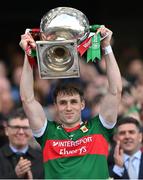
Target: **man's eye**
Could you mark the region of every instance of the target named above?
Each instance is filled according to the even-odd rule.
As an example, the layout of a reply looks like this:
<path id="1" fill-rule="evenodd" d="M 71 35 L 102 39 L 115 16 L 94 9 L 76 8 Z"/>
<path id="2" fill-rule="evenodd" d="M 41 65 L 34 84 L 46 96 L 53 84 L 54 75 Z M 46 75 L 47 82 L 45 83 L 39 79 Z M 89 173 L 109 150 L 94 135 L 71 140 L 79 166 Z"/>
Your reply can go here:
<path id="1" fill-rule="evenodd" d="M 120 135 L 124 135 L 126 133 L 122 132 L 121 131 Z"/>
<path id="2" fill-rule="evenodd" d="M 60 101 L 60 105 L 62 105 L 66 104 L 66 101 Z"/>
<path id="3" fill-rule="evenodd" d="M 74 104 L 78 103 L 77 100 L 72 100 L 71 103 Z"/>

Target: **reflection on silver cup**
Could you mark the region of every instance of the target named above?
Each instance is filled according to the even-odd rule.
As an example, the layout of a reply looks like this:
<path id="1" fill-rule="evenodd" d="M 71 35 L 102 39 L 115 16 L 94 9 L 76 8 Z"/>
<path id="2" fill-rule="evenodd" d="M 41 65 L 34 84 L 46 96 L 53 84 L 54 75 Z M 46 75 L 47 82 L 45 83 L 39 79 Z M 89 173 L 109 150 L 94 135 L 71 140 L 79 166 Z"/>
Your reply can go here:
<path id="1" fill-rule="evenodd" d="M 52 46 L 48 49 L 43 54 L 44 63 L 47 67 L 56 72 L 56 71 L 61 72 L 66 71 L 71 68 L 71 67 L 73 64 L 73 60 L 72 55 L 68 48 L 68 47 L 61 45 L 56 45 Z"/>
<path id="2" fill-rule="evenodd" d="M 88 19 L 87 18 L 82 12 L 76 9 L 69 7 L 59 7 L 51 10 L 43 16 L 41 20 L 40 27 L 41 41 L 36 41 L 36 49 L 37 55 L 38 65 L 40 76 L 43 79 L 64 78 L 77 77 L 81 76 L 80 75 L 79 70 L 78 55 L 77 48 L 78 44 L 79 44 L 87 38 L 90 32 Z"/>

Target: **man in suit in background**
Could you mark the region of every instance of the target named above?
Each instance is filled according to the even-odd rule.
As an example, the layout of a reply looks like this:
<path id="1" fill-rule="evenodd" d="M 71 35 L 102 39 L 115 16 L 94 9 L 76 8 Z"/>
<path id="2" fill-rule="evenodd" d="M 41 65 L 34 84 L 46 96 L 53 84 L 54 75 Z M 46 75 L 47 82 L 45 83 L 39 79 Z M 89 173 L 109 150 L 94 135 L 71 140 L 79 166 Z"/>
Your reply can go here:
<path id="1" fill-rule="evenodd" d="M 142 128 L 139 121 L 134 118 L 130 117 L 125 117 L 117 121 L 115 132 L 114 139 L 116 142 L 112 159 L 112 163 L 110 160 L 111 155 L 108 160 L 109 166 L 110 177 L 114 178 L 115 179 L 143 179 L 143 170 L 142 172 L 143 166 L 143 154 L 141 150 L 142 144 L 142 132 L 141 130 Z M 130 164 L 130 158 L 132 162 Z"/>
<path id="2" fill-rule="evenodd" d="M 31 140 L 32 136 L 32 132 L 29 125 L 29 122 L 22 108 L 15 110 L 14 111 L 10 116 L 7 123 L 6 130 L 5 129 L 9 142 L 9 143 L 0 148 L 0 179 L 43 179 L 44 177 L 43 164 L 42 153 L 37 149 L 32 148 L 29 144 L 29 140 Z"/>

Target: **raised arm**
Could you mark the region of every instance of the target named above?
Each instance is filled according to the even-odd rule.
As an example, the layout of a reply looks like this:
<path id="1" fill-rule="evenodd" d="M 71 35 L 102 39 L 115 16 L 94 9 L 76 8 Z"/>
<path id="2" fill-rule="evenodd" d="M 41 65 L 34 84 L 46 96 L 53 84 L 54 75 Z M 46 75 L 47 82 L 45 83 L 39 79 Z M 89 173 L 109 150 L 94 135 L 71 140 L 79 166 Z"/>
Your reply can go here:
<path id="1" fill-rule="evenodd" d="M 101 47 L 103 51 L 103 55 L 105 59 L 106 65 L 106 70 L 109 87 L 108 92 L 103 99 L 101 106 L 100 113 L 108 125 L 109 124 L 113 124 L 116 122 L 118 113 L 118 108 L 120 103 L 121 97 L 122 87 L 122 83 L 120 71 L 110 44 L 111 43 L 112 31 L 111 31 L 103 26 L 99 30 L 101 34 L 103 37 L 107 34 L 109 35 L 104 39 L 103 39 L 101 43 Z"/>
<path id="2" fill-rule="evenodd" d="M 27 56 L 26 52 L 25 54 L 24 63 L 23 68 L 20 85 L 20 94 L 23 106 L 24 109 L 28 117 L 30 125 L 33 130 L 37 130 L 43 127 L 46 117 L 43 109 L 41 105 L 36 99 L 35 101 L 33 86 L 34 82 L 33 75 L 33 70 L 30 65 Z M 33 46 L 31 47 L 35 48 L 35 43 L 33 39 L 29 33 L 27 33 L 21 36 L 21 38 L 20 45 L 25 52 L 27 50 L 25 49 L 29 46 Z"/>

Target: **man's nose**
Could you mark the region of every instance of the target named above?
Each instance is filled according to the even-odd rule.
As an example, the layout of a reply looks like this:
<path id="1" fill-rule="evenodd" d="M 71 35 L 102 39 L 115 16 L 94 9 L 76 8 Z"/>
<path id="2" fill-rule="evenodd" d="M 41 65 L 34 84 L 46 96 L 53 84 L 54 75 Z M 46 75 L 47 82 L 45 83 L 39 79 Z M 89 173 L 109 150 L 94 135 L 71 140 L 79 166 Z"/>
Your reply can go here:
<path id="1" fill-rule="evenodd" d="M 125 135 L 126 138 L 130 137 L 130 133 L 126 132 Z"/>
<path id="2" fill-rule="evenodd" d="M 24 129 L 23 128 L 19 128 L 18 132 L 20 133 L 24 133 Z"/>
<path id="3" fill-rule="evenodd" d="M 67 104 L 67 110 L 71 110 L 71 103 L 69 101 Z"/>

